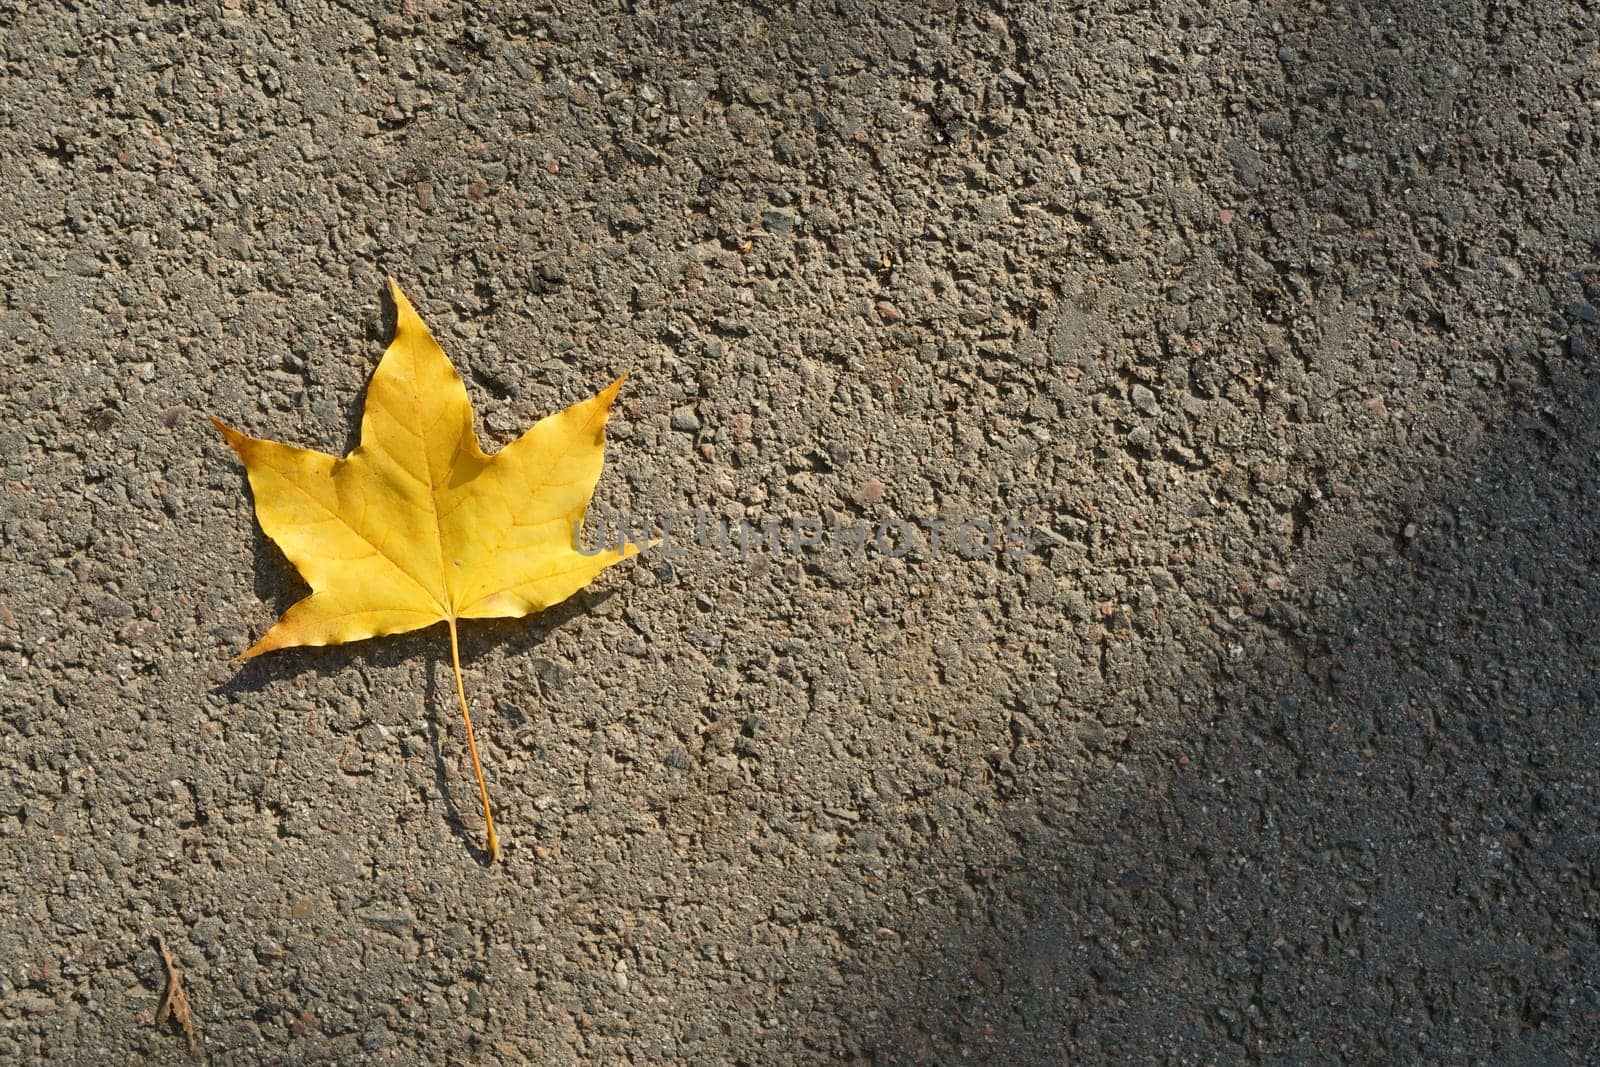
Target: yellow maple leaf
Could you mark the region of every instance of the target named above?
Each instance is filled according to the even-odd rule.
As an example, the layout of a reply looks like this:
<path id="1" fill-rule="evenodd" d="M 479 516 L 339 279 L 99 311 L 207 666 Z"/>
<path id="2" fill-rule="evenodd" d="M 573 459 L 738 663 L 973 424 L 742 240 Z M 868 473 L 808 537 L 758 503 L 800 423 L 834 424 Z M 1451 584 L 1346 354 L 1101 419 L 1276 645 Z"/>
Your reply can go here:
<path id="1" fill-rule="evenodd" d="M 483 453 L 473 428 L 473 414 L 463 382 L 393 278 L 389 280 L 397 318 L 394 337 L 369 382 L 359 447 L 343 458 L 246 435 L 213 418 L 213 422 L 246 466 L 258 520 L 311 587 L 241 659 L 286 647 L 335 644 L 447 623 L 456 685 L 483 807 L 489 856 L 500 853 L 461 675 L 457 621 L 523 616 L 554 605 L 586 586 L 601 570 L 637 552 L 636 546 L 584 554 L 573 544 L 603 466 L 604 428 L 623 376 L 592 398 L 545 418 L 492 457 Z"/>

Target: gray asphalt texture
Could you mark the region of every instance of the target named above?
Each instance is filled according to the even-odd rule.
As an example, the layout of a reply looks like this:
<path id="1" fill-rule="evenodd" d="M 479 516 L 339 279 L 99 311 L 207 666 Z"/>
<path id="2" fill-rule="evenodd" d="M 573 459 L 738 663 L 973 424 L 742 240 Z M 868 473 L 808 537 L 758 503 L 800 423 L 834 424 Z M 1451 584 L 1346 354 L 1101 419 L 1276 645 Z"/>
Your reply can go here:
<path id="1" fill-rule="evenodd" d="M 1581 3 L 768 4 L 477 5 L 7 3 L 0 15 L 0 464 L 0 693 L 0 1062 L 292 1064 L 1594 1063 L 1600 1060 L 1600 574 L 1600 15 Z M 594 514 L 652 516 L 693 506 L 721 519 L 1018 520 L 1040 530 L 1028 554 L 690 552 L 628 563 L 539 619 L 465 630 L 466 677 L 507 858 L 488 867 L 442 631 L 233 661 L 305 589 L 255 524 L 244 475 L 204 417 L 330 452 L 348 448 L 387 328 L 383 278 L 397 276 L 464 375 L 490 447 L 629 370 Z M 183 967 L 201 1051 L 152 1021 L 164 982 L 157 932 Z"/>

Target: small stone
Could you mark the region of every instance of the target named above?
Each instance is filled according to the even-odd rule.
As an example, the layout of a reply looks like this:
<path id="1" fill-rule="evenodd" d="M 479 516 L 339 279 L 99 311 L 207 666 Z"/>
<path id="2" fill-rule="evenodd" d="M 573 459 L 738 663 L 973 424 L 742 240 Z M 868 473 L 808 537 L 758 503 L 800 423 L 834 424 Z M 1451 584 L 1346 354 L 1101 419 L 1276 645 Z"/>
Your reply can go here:
<path id="1" fill-rule="evenodd" d="M 376 928 L 398 933 L 409 930 L 415 923 L 415 916 L 406 912 L 369 909 L 357 913 L 357 917 L 361 922 Z"/>
<path id="2" fill-rule="evenodd" d="M 685 405 L 673 409 L 670 416 L 670 425 L 673 430 L 683 432 L 697 432 L 701 427 L 701 421 L 693 405 Z"/>
<path id="3" fill-rule="evenodd" d="M 816 854 L 824 854 L 836 850 L 839 842 L 838 834 L 830 831 L 817 831 L 810 834 L 808 838 L 808 845 L 811 851 Z"/>
<path id="4" fill-rule="evenodd" d="M 787 208 L 773 208 L 763 213 L 763 225 L 770 232 L 780 235 L 788 235 L 792 233 L 795 225 L 795 212 Z"/>
<path id="5" fill-rule="evenodd" d="M 685 80 L 674 83 L 669 89 L 669 95 L 674 108 L 681 117 L 691 117 L 697 114 L 702 108 L 707 97 L 707 89 L 697 81 Z"/>
<path id="6" fill-rule="evenodd" d="M 115 622 L 130 618 L 135 614 L 133 608 L 118 598 L 110 594 L 101 594 L 92 601 L 92 610 L 100 619 L 109 622 Z"/>
<path id="7" fill-rule="evenodd" d="M 1152 417 L 1160 415 L 1161 410 L 1155 394 L 1146 386 L 1139 384 L 1134 384 L 1131 390 L 1131 401 L 1134 407 L 1143 413 Z"/>
<path id="8" fill-rule="evenodd" d="M 856 502 L 860 504 L 868 504 L 881 502 L 884 496 L 886 487 L 880 479 L 872 478 L 864 482 L 858 489 L 855 495 Z"/>

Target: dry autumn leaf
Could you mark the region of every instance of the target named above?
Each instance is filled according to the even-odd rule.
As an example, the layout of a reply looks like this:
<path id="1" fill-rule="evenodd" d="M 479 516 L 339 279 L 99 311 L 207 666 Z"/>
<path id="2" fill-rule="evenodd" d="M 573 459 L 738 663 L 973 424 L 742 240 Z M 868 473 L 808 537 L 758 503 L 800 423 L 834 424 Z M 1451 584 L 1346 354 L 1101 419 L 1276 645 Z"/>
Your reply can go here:
<path id="1" fill-rule="evenodd" d="M 483 807 L 489 856 L 500 854 L 462 679 L 457 632 L 458 620 L 525 616 L 565 600 L 610 565 L 638 552 L 636 546 L 585 554 L 573 542 L 603 467 L 604 426 L 622 377 L 595 396 L 542 420 L 494 456 L 484 454 L 474 433 L 472 409 L 462 380 L 394 280 L 389 280 L 396 313 L 395 335 L 369 382 L 359 447 L 343 458 L 245 435 L 216 419 L 211 420 L 246 466 L 259 522 L 312 588 L 242 658 L 286 647 L 335 644 L 447 623 L 457 691 Z"/>
<path id="2" fill-rule="evenodd" d="M 181 972 L 160 934 L 155 934 L 155 940 L 166 971 L 167 982 L 156 1013 L 154 1022 L 157 1027 L 165 1025 L 169 1018 L 177 1024 L 185 1035 L 190 1051 L 198 1051 L 198 1044 L 193 1025 L 191 1007 L 182 983 Z"/>

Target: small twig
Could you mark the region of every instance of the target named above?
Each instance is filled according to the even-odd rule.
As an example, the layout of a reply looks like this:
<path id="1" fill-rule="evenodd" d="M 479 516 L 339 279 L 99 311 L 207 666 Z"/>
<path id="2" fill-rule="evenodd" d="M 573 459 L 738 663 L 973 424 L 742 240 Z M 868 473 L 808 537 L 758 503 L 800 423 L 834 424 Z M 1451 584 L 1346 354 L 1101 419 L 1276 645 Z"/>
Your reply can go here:
<path id="1" fill-rule="evenodd" d="M 1065 547 L 1072 547 L 1073 543 L 1065 537 L 1050 527 L 1043 525 L 1035 525 L 1033 529 L 1055 543 Z"/>
<path id="2" fill-rule="evenodd" d="M 161 935 L 157 933 L 154 938 L 166 969 L 167 984 L 155 1016 L 155 1025 L 159 1027 L 166 1023 L 169 1016 L 177 1023 L 184 1033 L 191 1051 L 198 1051 L 198 1046 L 192 1023 L 189 1001 L 181 982 L 181 974 Z"/>

